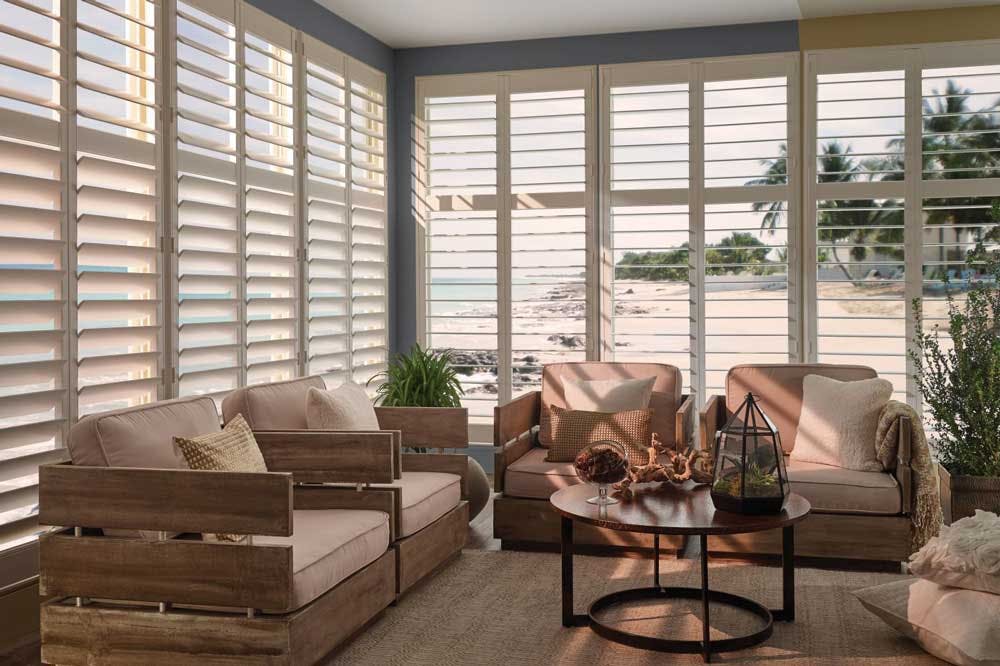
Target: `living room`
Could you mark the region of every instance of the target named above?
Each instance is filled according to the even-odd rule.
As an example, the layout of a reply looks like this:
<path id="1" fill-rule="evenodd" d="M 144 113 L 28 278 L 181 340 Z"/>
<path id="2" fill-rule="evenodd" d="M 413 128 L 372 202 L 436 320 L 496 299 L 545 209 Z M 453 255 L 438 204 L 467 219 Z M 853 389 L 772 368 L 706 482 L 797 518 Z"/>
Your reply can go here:
<path id="1" fill-rule="evenodd" d="M 1000 664 L 1000 4 L 962 0 L 563 1 L 416 0 L 0 0 L 0 571 L 0 664 L 490 664 L 611 663 Z"/>

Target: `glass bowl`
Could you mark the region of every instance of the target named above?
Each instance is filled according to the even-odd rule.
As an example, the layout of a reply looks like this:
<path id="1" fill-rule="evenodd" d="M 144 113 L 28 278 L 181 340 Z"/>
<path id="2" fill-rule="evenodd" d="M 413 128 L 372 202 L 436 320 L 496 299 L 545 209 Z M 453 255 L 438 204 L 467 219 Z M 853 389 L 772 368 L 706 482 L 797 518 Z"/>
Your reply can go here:
<path id="1" fill-rule="evenodd" d="M 624 447 L 620 444 L 611 440 L 602 440 L 593 443 L 581 450 L 574 460 L 574 467 L 577 475 L 582 481 L 598 486 L 598 495 L 587 500 L 590 504 L 603 505 L 616 504 L 618 500 L 608 496 L 607 487 L 611 484 L 617 483 L 625 479 L 628 473 L 629 465 L 628 456 Z"/>

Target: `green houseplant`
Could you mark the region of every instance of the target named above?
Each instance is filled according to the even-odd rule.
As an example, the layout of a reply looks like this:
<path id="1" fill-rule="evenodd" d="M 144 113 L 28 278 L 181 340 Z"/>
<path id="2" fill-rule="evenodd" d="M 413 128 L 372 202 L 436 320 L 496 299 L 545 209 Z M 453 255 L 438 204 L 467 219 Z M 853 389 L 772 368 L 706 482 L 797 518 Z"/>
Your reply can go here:
<path id="1" fill-rule="evenodd" d="M 386 370 L 372 377 L 367 383 L 380 382 L 376 389 L 376 402 L 385 407 L 431 407 L 462 408 L 461 399 L 464 393 L 460 380 L 452 364 L 452 353 L 448 350 L 439 351 L 426 349 L 415 343 L 408 353 L 393 355 Z M 470 520 L 484 508 L 491 492 L 488 478 L 480 463 L 468 456 L 468 487 L 470 507 Z M 415 451 L 423 453 L 428 449 L 418 446 Z"/>
<path id="2" fill-rule="evenodd" d="M 987 249 L 986 243 L 998 241 L 999 226 L 978 241 L 966 258 L 966 265 L 979 276 L 968 281 L 965 300 L 958 300 L 950 288 L 947 294 L 947 331 L 950 343 L 942 339 L 938 326 L 925 330 L 919 298 L 913 303 L 918 327 L 912 354 L 914 377 L 921 392 L 929 419 L 929 428 L 942 480 L 942 502 L 946 520 L 954 520 L 974 514 L 975 508 L 1000 512 L 1000 251 Z M 994 201 L 991 214 L 993 221 L 1000 224 L 1000 201 Z"/>

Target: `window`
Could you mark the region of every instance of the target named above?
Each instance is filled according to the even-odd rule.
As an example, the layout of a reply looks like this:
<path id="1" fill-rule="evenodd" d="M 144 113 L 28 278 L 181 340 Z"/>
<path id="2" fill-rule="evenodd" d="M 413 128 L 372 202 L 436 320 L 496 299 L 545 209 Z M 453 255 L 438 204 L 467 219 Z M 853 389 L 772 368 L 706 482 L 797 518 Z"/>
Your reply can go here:
<path id="1" fill-rule="evenodd" d="M 294 377 L 306 371 L 328 375 L 333 384 L 350 376 L 362 383 L 384 366 L 387 354 L 385 75 L 344 56 L 307 65 L 302 55 L 307 42 L 310 55 L 334 51 L 237 0 L 180 0 L 165 7 L 152 0 L 0 0 L 0 112 L 0 550 L 32 541 L 36 533 L 38 465 L 63 460 L 66 431 L 80 416 L 175 396 L 208 395 L 219 401 L 236 386 Z"/>

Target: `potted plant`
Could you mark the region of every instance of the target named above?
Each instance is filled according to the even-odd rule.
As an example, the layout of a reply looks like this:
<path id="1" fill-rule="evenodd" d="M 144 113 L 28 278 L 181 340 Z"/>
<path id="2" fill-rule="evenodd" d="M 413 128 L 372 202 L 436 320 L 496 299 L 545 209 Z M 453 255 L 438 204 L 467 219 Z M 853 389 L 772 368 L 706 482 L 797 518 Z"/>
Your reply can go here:
<path id="1" fill-rule="evenodd" d="M 914 350 L 911 355 L 914 365 L 914 377 L 921 392 L 929 419 L 929 428 L 941 480 L 942 506 L 946 522 L 973 515 L 976 508 L 1000 513 L 1000 252 L 987 250 L 985 242 L 1000 240 L 998 227 L 978 242 L 966 259 L 971 277 L 963 281 L 966 298 L 960 301 L 949 288 L 947 295 L 949 344 L 940 338 L 937 325 L 930 331 L 924 330 L 919 298 L 914 303 L 917 326 Z M 1000 224 L 1000 200 L 993 203 L 992 219 Z"/>
<path id="2" fill-rule="evenodd" d="M 424 349 L 416 343 L 407 354 L 397 354 L 390 361 L 386 370 L 372 377 L 367 384 L 381 380 L 376 389 L 376 403 L 384 407 L 428 407 L 461 408 L 461 398 L 464 392 L 457 374 L 452 365 L 452 355 L 450 351 L 440 351 Z M 470 520 L 484 508 L 491 492 L 489 480 L 480 464 L 472 458 L 468 457 L 469 472 L 468 483 L 470 510 Z M 424 447 L 414 447 L 415 451 L 423 453 L 428 450 Z"/>

